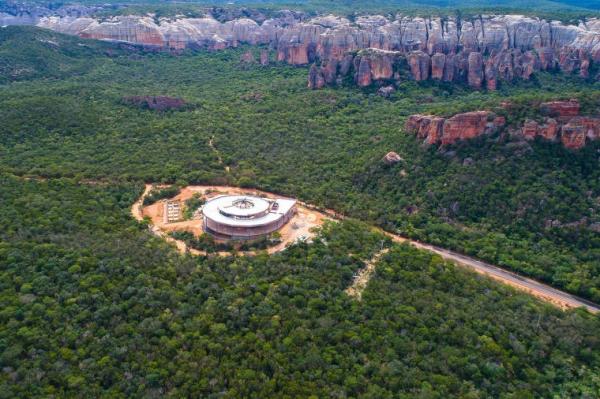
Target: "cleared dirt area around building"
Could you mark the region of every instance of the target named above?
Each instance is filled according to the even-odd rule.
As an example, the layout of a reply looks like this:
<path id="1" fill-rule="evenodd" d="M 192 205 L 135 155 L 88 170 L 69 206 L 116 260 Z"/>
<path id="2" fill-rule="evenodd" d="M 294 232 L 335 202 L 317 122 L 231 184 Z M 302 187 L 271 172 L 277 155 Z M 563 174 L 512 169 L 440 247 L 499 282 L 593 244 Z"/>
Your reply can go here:
<path id="1" fill-rule="evenodd" d="M 147 217 L 151 219 L 151 228 L 153 233 L 175 243 L 181 252 L 188 252 L 198 255 L 206 255 L 206 252 L 190 248 L 182 241 L 173 239 L 168 234 L 174 231 L 186 231 L 198 236 L 204 233 L 202 218 L 198 218 L 176 222 L 164 223 L 164 202 L 160 201 L 144 207 L 143 202 L 145 196 L 149 194 L 153 187 L 152 185 L 146 185 L 144 195 L 132 206 L 132 214 L 138 220 L 142 220 Z M 278 231 L 281 236 L 281 242 L 266 249 L 267 253 L 275 253 L 284 249 L 289 245 L 300 240 L 310 241 L 315 235 L 314 229 L 320 227 L 325 220 L 332 220 L 326 214 L 307 207 L 301 203 L 296 204 L 296 215 Z M 180 190 L 178 195 L 169 199 L 184 202 L 196 194 L 206 199 L 210 199 L 220 195 L 249 195 L 273 199 L 284 197 L 258 190 L 226 186 L 188 186 Z M 242 255 L 254 255 L 255 251 L 237 252 Z M 227 250 L 216 253 L 223 256 L 232 255 Z"/>

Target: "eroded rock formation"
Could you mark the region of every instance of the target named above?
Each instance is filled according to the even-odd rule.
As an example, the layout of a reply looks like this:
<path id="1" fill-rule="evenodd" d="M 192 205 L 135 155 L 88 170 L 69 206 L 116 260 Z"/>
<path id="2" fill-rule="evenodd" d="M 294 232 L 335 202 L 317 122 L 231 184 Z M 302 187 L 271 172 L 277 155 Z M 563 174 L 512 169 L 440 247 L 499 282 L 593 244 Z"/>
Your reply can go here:
<path id="1" fill-rule="evenodd" d="M 576 25 L 517 15 L 488 15 L 473 19 L 408 17 L 400 14 L 393 17 L 373 15 L 359 16 L 353 21 L 333 15 L 323 15 L 311 18 L 302 13 L 281 10 L 269 17 L 251 10 L 207 9 L 205 15 L 199 18 L 138 16 L 118 16 L 101 19 L 88 16 L 89 12 L 63 8 L 53 14 L 49 10 L 25 12 L 15 7 L 0 9 L 0 24 L 27 23 L 82 37 L 133 43 L 155 48 L 178 50 L 185 48 L 223 49 L 241 44 L 264 45 L 275 51 L 277 60 L 295 65 L 317 64 L 327 84 L 334 84 L 351 73 L 359 87 L 379 83 L 386 85 L 405 76 L 418 81 L 429 79 L 463 82 L 477 89 L 482 88 L 493 90 L 501 83 L 517 79 L 529 79 L 536 71 L 553 70 L 594 79 L 599 77 L 590 75 L 593 64 L 600 62 L 600 20 L 590 19 Z M 269 60 L 261 55 L 261 64 Z"/>
<path id="2" fill-rule="evenodd" d="M 321 88 L 325 86 L 325 80 L 321 71 L 317 66 L 313 64 L 310 69 L 309 72 L 308 84 L 308 88 L 313 89 L 317 89 Z"/>
<path id="3" fill-rule="evenodd" d="M 253 53 L 250 51 L 246 51 L 240 58 L 241 63 L 252 64 L 256 62 L 256 60 Z"/>
<path id="4" fill-rule="evenodd" d="M 567 148 L 575 150 L 580 149 L 589 141 L 600 139 L 600 118 L 579 115 L 580 104 L 576 99 L 567 101 L 555 101 L 540 104 L 541 113 L 549 116 L 543 116 L 542 121 L 527 119 L 515 132 L 525 140 L 530 141 L 539 138 L 550 141 L 559 141 Z M 428 115 L 412 115 L 406 120 L 405 129 L 409 132 L 415 134 L 427 144 L 437 144 L 446 145 L 488 134 L 495 132 L 504 127 L 506 123 L 504 117 L 496 115 L 489 111 L 474 111 L 455 115 L 449 118 L 445 118 Z"/>
<path id="5" fill-rule="evenodd" d="M 573 99 L 567 101 L 553 101 L 540 104 L 540 110 L 544 116 L 542 122 L 531 120 L 526 120 L 521 129 L 522 134 L 526 140 L 532 140 L 539 136 L 546 140 L 555 141 L 559 139 L 565 147 L 572 149 L 579 149 L 585 146 L 587 140 L 596 140 L 600 138 L 600 118 L 579 115 L 580 109 L 580 105 L 577 100 Z"/>
<path id="6" fill-rule="evenodd" d="M 261 50 L 260 55 L 260 63 L 262 66 L 266 66 L 269 65 L 269 52 L 266 50 Z"/>
<path id="7" fill-rule="evenodd" d="M 549 116 L 563 119 L 564 118 L 569 118 L 574 117 L 579 115 L 580 107 L 578 100 L 572 99 L 568 101 L 555 101 L 543 103 L 541 104 L 540 108 L 543 113 Z"/>
<path id="8" fill-rule="evenodd" d="M 465 140 L 474 138 L 484 134 L 488 134 L 494 132 L 505 124 L 504 119 L 488 111 L 474 111 L 455 115 L 450 118 L 445 118 L 428 115 L 411 115 L 408 119 L 405 126 L 406 130 L 416 134 L 418 138 L 423 139 L 428 144 L 438 144 L 445 145 L 452 144 L 460 140 Z"/>

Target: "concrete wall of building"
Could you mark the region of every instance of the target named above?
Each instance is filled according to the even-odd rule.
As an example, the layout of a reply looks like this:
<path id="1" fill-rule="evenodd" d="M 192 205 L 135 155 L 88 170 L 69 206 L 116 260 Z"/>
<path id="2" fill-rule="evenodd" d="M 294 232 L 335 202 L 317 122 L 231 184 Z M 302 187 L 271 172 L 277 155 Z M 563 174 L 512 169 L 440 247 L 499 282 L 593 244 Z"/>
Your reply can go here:
<path id="1" fill-rule="evenodd" d="M 243 227 L 223 225 L 205 217 L 204 223 L 205 229 L 210 233 L 215 233 L 217 235 L 230 237 L 232 239 L 251 239 L 270 234 L 278 230 L 292 218 L 296 211 L 295 207 L 292 207 L 289 211 L 279 219 L 269 224 L 253 227 Z"/>

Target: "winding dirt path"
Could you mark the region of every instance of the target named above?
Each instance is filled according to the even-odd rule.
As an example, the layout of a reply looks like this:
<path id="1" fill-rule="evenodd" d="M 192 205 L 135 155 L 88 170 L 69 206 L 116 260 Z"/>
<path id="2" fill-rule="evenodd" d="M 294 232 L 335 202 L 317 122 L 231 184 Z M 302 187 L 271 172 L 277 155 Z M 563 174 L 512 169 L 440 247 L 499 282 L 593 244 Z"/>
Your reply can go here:
<path id="1" fill-rule="evenodd" d="M 223 160 L 221 154 L 216 148 L 214 144 L 214 136 L 210 138 L 208 142 L 208 145 L 215 154 L 217 158 L 218 163 L 221 165 L 223 165 Z M 231 172 L 230 171 L 230 167 L 229 166 L 225 166 L 224 168 L 227 173 Z"/>

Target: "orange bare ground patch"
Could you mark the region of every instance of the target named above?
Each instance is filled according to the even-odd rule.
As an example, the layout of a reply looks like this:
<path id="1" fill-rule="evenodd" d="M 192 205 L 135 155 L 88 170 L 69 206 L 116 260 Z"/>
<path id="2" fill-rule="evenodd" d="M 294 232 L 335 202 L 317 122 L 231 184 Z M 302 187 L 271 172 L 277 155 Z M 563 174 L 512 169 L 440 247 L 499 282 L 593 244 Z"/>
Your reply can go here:
<path id="1" fill-rule="evenodd" d="M 164 209 L 163 202 L 159 201 L 153 204 L 143 207 L 143 198 L 148 194 L 154 186 L 147 184 L 143 195 L 132 207 L 132 215 L 140 221 L 147 217 L 151 220 L 151 229 L 153 233 L 174 243 L 181 253 L 189 252 L 198 255 L 206 255 L 206 252 L 188 248 L 184 242 L 171 237 L 167 234 L 174 231 L 186 231 L 198 236 L 204 233 L 202 219 L 194 219 L 177 222 L 164 223 L 163 215 Z M 315 229 L 321 226 L 325 220 L 333 220 L 329 216 L 319 211 L 312 209 L 301 203 L 297 203 L 297 213 L 278 231 L 281 236 L 281 242 L 275 246 L 269 247 L 266 251 L 270 254 L 284 250 L 287 246 L 299 240 L 311 240 L 315 235 Z M 281 198 L 281 196 L 259 190 L 227 186 L 188 186 L 180 190 L 180 194 L 170 199 L 184 202 L 191 198 L 194 194 L 198 194 L 207 199 L 220 195 L 240 195 L 244 194 L 270 198 Z M 254 251 L 238 252 L 239 255 L 255 255 Z M 217 255 L 226 256 L 231 255 L 231 252 L 223 251 Z"/>

